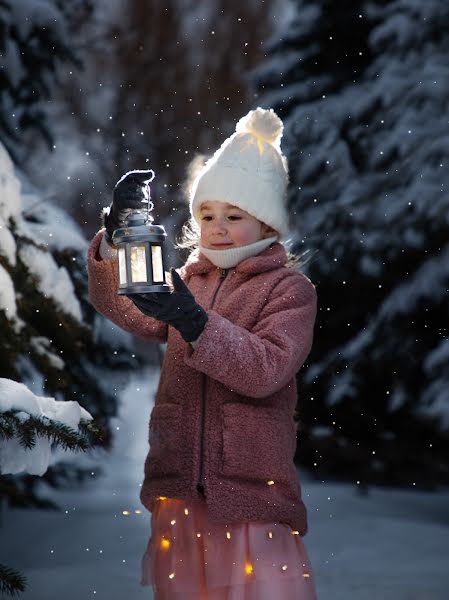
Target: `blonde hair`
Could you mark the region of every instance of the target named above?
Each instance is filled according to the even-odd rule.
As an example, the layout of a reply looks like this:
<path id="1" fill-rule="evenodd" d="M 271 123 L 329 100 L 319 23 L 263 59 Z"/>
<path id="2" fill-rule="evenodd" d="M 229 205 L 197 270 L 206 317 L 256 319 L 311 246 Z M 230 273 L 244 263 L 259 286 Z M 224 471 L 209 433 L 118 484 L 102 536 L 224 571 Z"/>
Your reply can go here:
<path id="1" fill-rule="evenodd" d="M 201 230 L 199 225 L 192 215 L 183 225 L 180 233 L 175 240 L 175 248 L 182 249 L 188 249 L 192 251 L 198 247 L 200 239 Z M 187 203 L 189 203 L 192 191 L 198 177 L 202 169 L 209 157 L 203 154 L 197 154 L 189 164 L 187 168 L 187 176 L 182 188 L 182 193 Z M 304 251 L 300 256 L 285 248 L 288 260 L 287 259 L 286 267 L 298 270 L 309 261 L 311 257 L 305 259 L 302 257 L 310 251 Z"/>

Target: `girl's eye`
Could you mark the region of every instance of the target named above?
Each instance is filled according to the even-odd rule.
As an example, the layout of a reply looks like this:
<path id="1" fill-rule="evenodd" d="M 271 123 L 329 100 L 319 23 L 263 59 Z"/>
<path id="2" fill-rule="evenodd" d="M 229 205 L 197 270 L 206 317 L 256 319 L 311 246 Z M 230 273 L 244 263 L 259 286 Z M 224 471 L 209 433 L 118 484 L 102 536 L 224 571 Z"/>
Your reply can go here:
<path id="1" fill-rule="evenodd" d="M 203 220 L 207 220 L 211 219 L 211 216 L 205 215 L 207 216 L 203 216 L 202 219 Z"/>
<path id="2" fill-rule="evenodd" d="M 230 214 L 229 219 L 236 220 L 241 220 L 242 217 L 239 215 L 231 215 Z"/>

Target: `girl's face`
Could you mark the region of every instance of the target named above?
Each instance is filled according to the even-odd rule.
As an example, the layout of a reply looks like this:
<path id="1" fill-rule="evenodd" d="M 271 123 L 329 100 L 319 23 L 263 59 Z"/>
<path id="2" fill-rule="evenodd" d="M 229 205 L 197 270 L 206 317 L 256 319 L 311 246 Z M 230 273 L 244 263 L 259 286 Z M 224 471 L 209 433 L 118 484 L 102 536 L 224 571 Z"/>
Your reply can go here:
<path id="1" fill-rule="evenodd" d="M 203 247 L 217 250 L 248 245 L 265 238 L 276 235 L 276 231 L 260 221 L 245 211 L 239 208 L 227 203 L 219 201 L 207 201 L 202 204 L 200 209 L 201 243 Z"/>

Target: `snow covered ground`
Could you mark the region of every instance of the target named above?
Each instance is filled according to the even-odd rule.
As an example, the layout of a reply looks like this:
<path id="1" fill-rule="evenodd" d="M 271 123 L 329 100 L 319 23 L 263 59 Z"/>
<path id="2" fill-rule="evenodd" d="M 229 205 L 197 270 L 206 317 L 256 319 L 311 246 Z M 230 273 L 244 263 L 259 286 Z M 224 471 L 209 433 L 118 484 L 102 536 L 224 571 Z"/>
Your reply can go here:
<path id="1" fill-rule="evenodd" d="M 146 450 L 147 424 L 158 376 L 157 369 L 138 374 L 123 391 L 121 418 L 117 420 L 117 441 L 111 456 L 101 458 L 103 474 L 81 490 L 51 493 L 64 509 L 59 513 L 40 511 L 4 511 L 0 531 L 0 559 L 23 571 L 28 579 L 28 591 L 20 597 L 24 600 L 115 600 L 152 598 L 151 589 L 139 586 L 140 559 L 149 537 L 149 515 L 141 505 L 138 496 Z M 365 497 L 356 494 L 352 485 L 314 482 L 301 472 L 302 489 L 309 514 L 309 532 L 304 539 L 315 571 L 319 600 L 446 600 L 449 596 L 449 490 L 438 494 L 374 489 Z"/>

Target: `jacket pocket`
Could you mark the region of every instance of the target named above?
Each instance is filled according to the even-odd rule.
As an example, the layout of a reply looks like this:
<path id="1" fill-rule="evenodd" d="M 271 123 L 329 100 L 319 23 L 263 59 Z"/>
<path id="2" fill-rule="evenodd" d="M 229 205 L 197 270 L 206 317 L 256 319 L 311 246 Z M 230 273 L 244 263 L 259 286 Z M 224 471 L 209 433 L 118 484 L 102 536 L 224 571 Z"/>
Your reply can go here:
<path id="1" fill-rule="evenodd" d="M 270 409 L 237 403 L 229 403 L 222 406 L 223 436 L 223 449 L 221 469 L 223 476 L 263 482 L 274 481 L 288 484 L 295 480 L 296 472 L 293 460 L 296 444 L 296 431 L 293 416 L 290 422 L 287 416 L 285 421 Z"/>
<path id="2" fill-rule="evenodd" d="M 182 406 L 175 404 L 158 404 L 153 407 L 150 419 L 149 428 L 149 441 L 150 447 L 145 464 L 145 475 L 148 477 L 167 477 L 181 475 L 183 472 L 183 466 L 184 456 L 183 449 Z"/>

